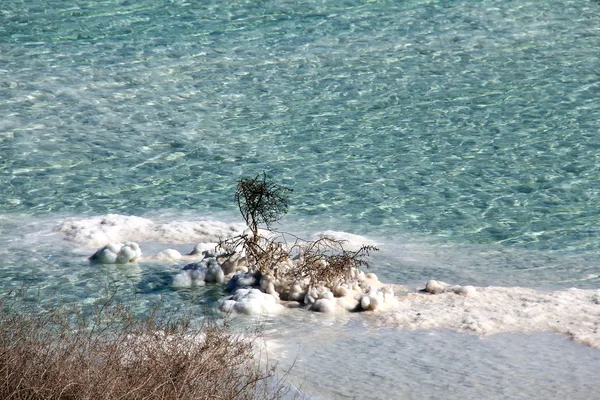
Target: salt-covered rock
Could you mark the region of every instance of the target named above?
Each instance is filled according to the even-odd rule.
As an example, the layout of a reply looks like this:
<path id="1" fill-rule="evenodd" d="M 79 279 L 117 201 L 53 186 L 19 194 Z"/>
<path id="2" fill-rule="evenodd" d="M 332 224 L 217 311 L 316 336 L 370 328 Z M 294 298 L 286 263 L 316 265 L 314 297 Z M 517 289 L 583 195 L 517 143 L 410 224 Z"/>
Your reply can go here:
<path id="1" fill-rule="evenodd" d="M 165 249 L 156 254 L 153 258 L 154 259 L 158 261 L 178 261 L 182 259 L 182 256 L 180 252 L 174 249 Z"/>
<path id="2" fill-rule="evenodd" d="M 458 286 L 458 288 L 454 289 L 454 293 L 463 295 L 467 296 L 471 296 L 475 294 L 476 292 L 476 288 L 470 285 L 466 285 L 468 286 Z"/>
<path id="3" fill-rule="evenodd" d="M 288 288 L 289 288 L 285 294 L 285 298 L 289 300 L 294 301 L 302 302 L 305 296 L 306 296 L 306 292 L 301 283 L 297 282 L 295 282 L 288 286 Z"/>
<path id="4" fill-rule="evenodd" d="M 275 314 L 283 310 L 284 308 L 274 297 L 257 289 L 251 288 L 249 289 L 240 289 L 229 299 L 223 301 L 219 309 L 224 312 L 236 312 L 242 314 L 252 315 L 271 314 Z"/>
<path id="5" fill-rule="evenodd" d="M 454 285 L 452 286 L 447 283 L 440 281 L 431 280 L 426 283 L 425 291 L 428 293 L 437 294 L 451 292 L 462 295 L 467 296 L 471 296 L 476 293 L 476 289 L 472 286 L 468 285 L 466 286 Z"/>
<path id="6" fill-rule="evenodd" d="M 248 271 L 248 266 L 247 257 L 237 254 L 234 255 L 226 255 L 222 258 L 218 258 L 224 273 L 227 275 L 240 271 Z"/>
<path id="7" fill-rule="evenodd" d="M 195 286 L 204 286 L 205 284 L 204 277 L 198 278 L 193 277 L 189 271 L 182 271 L 173 277 L 171 285 L 176 288 L 187 288 Z"/>
<path id="8" fill-rule="evenodd" d="M 335 298 L 336 304 L 339 309 L 347 311 L 355 311 L 360 308 L 359 302 L 360 298 L 354 294 L 356 292 L 351 292 L 347 295 Z"/>
<path id="9" fill-rule="evenodd" d="M 331 313 L 335 311 L 336 311 L 336 302 L 332 299 L 323 298 L 315 301 L 311 306 L 311 310 L 319 312 L 327 313 Z"/>
<path id="10" fill-rule="evenodd" d="M 261 277 L 260 273 L 256 272 L 239 272 L 232 277 L 227 284 L 227 291 L 234 293 L 239 290 L 237 289 L 248 288 L 258 286 L 260 281 Z"/>
<path id="11" fill-rule="evenodd" d="M 348 295 L 350 294 L 350 290 L 348 286 L 345 284 L 344 284 L 337 286 L 334 290 L 334 292 L 335 296 L 339 297 L 343 297 Z"/>
<path id="12" fill-rule="evenodd" d="M 213 258 L 209 258 L 207 263 L 205 279 L 206 283 L 217 283 L 221 284 L 224 283 L 224 273 L 217 261 Z"/>
<path id="13" fill-rule="evenodd" d="M 371 304 L 371 297 L 368 295 L 364 295 L 361 297 L 361 301 L 360 304 L 362 309 L 366 310 L 370 308 Z"/>
<path id="14" fill-rule="evenodd" d="M 206 282 L 205 281 L 207 268 L 205 263 L 194 263 L 186 265 L 177 275 L 175 275 L 172 282 L 172 286 L 181 288 L 199 286 L 204 286 Z"/>
<path id="15" fill-rule="evenodd" d="M 198 256 L 200 255 L 204 257 L 215 257 L 216 255 L 216 249 L 218 245 L 215 243 L 197 243 L 192 251 L 189 255 Z"/>
<path id="16" fill-rule="evenodd" d="M 384 306 L 388 306 L 393 305 L 395 301 L 393 289 L 389 286 L 382 286 L 380 287 L 374 286 L 368 288 L 367 292 L 361 295 L 360 296 L 360 307 L 364 310 L 368 310 L 372 311 L 383 308 Z"/>
<path id="17" fill-rule="evenodd" d="M 134 242 L 128 242 L 124 243 L 111 243 L 99 249 L 90 257 L 90 261 L 105 264 L 123 264 L 136 262 L 138 258 L 140 258 L 142 254 L 141 250 L 138 244 Z"/>
<path id="18" fill-rule="evenodd" d="M 183 269 L 173 278 L 172 286 L 177 287 L 184 287 L 203 286 L 207 283 L 217 283 L 221 284 L 224 283 L 224 274 L 220 266 L 214 258 L 204 258 L 202 261 L 185 265 Z"/>
<path id="19" fill-rule="evenodd" d="M 440 281 L 439 282 L 435 280 L 429 280 L 426 284 L 425 291 L 428 293 L 435 294 L 440 293 L 444 293 L 445 291 L 450 285 L 444 282 Z"/>
<path id="20" fill-rule="evenodd" d="M 304 304 L 313 304 L 319 297 L 319 293 L 317 289 L 315 288 L 310 288 L 306 293 L 304 297 Z"/>

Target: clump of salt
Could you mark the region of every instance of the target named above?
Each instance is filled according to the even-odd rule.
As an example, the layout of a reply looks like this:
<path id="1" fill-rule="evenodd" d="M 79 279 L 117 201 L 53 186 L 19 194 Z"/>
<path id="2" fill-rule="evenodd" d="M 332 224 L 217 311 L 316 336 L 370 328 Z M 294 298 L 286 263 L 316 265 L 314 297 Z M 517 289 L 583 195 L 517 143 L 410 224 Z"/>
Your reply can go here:
<path id="1" fill-rule="evenodd" d="M 203 286 L 207 283 L 217 283 L 222 284 L 225 280 L 225 276 L 220 266 L 214 257 L 208 257 L 199 262 L 187 264 L 173 279 L 172 286 L 177 287 L 184 287 Z"/>
<path id="2" fill-rule="evenodd" d="M 255 288 L 249 288 L 245 289 L 238 289 L 234 295 L 229 299 L 223 301 L 219 309 L 224 312 L 230 312 L 234 311 L 243 314 L 251 315 L 270 314 L 275 314 L 283 310 L 285 308 L 280 304 L 279 304 L 276 298 Z"/>
<path id="3" fill-rule="evenodd" d="M 469 296 L 475 295 L 476 291 L 475 287 L 469 285 L 465 286 L 455 285 L 450 285 L 441 281 L 431 280 L 426 283 L 425 292 L 432 294 L 438 294 L 451 292 L 462 295 Z"/>
<path id="4" fill-rule="evenodd" d="M 89 258 L 89 261 L 104 264 L 121 264 L 134 263 L 141 257 L 142 253 L 139 245 L 134 242 L 127 242 L 123 243 L 110 243 L 99 249 Z"/>

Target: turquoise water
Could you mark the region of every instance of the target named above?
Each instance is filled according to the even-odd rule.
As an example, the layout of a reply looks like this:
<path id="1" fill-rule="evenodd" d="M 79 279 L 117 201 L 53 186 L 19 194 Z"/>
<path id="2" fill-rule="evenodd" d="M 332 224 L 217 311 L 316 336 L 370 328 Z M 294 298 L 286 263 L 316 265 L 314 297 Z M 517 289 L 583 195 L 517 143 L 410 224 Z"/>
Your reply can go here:
<path id="1" fill-rule="evenodd" d="M 598 70 L 599 22 L 597 1 L 573 1 L 549 4 L 542 1 L 506 2 L 409 1 L 405 2 L 276 2 L 236 4 L 148 1 L 125 2 L 3 1 L 0 35 L 3 62 L 0 73 L 2 213 L 35 215 L 60 212 L 94 214 L 113 212 L 139 214 L 154 209 L 194 209 L 205 212 L 233 210 L 232 193 L 236 178 L 265 170 L 295 189 L 292 214 L 316 219 L 331 218 L 348 227 L 444 236 L 460 242 L 493 243 L 539 249 L 598 249 L 600 116 Z"/>
<path id="2" fill-rule="evenodd" d="M 85 259 L 93 249 L 68 245 L 52 230 L 66 218 L 81 218 L 112 213 L 143 216 L 163 221 L 205 218 L 239 222 L 233 196 L 237 179 L 264 171 L 294 189 L 290 211 L 283 223 L 286 229 L 306 234 L 327 228 L 364 235 L 382 245 L 373 267 L 383 280 L 417 286 L 432 277 L 462 284 L 597 289 L 600 283 L 600 102 L 600 2 L 587 0 L 559 1 L 269 1 L 256 2 L 4 0 L 0 9 L 0 269 L 3 291 L 24 285 L 36 288 L 44 302 L 56 297 L 85 305 L 101 297 L 106 285 L 116 283 L 143 308 L 160 298 L 173 308 L 203 307 L 217 296 L 213 293 L 170 290 L 168 282 L 181 265 L 150 263 L 136 270 L 90 269 Z"/>

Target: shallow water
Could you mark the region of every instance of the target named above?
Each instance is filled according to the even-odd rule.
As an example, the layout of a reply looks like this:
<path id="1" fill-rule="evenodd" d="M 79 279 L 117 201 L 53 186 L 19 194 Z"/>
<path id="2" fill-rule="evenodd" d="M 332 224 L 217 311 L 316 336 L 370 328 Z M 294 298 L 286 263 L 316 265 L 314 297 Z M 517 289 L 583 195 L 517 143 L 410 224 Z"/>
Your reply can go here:
<path id="1" fill-rule="evenodd" d="M 482 338 L 467 334 L 448 331 L 409 331 L 383 330 L 371 332 L 362 327 L 328 327 L 326 333 L 297 332 L 291 340 L 288 336 L 281 340 L 294 342 L 280 367 L 292 365 L 297 384 L 308 394 L 317 393 L 327 398 L 369 399 L 434 399 L 443 398 L 452 399 L 475 398 L 498 399 L 590 399 L 600 388 L 594 373 L 600 364 L 600 358 L 597 352 L 590 353 L 584 345 L 575 344 L 564 337 L 552 333 L 520 334 L 505 334 Z"/>
<path id="2" fill-rule="evenodd" d="M 166 226 L 162 231 L 138 239 L 146 256 L 170 247 L 188 253 L 199 240 L 212 241 L 227 224 L 240 223 L 233 197 L 236 179 L 265 171 L 293 189 L 290 211 L 280 229 L 306 236 L 328 229 L 358 234 L 377 243 L 381 250 L 372 257 L 372 269 L 381 280 L 418 290 L 431 278 L 462 285 L 535 288 L 545 293 L 576 287 L 591 299 L 600 284 L 600 207 L 597 184 L 600 179 L 599 93 L 600 2 L 594 1 L 461 1 L 345 2 L 287 1 L 237 3 L 169 1 L 102 1 L 4 0 L 0 12 L 0 291 L 26 287 L 42 307 L 66 302 L 86 307 L 114 288 L 142 314 L 159 301 L 170 310 L 201 314 L 221 296 L 218 287 L 174 291 L 169 283 L 183 263 L 142 262 L 138 265 L 91 267 L 86 259 L 111 236 L 75 242 L 56 230 L 62 222 L 109 214 L 136 215 Z M 300 365 L 309 364 L 306 382 L 325 397 L 415 397 L 415 382 L 429 383 L 432 398 L 446 391 L 459 397 L 522 398 L 584 397 L 597 390 L 589 373 L 598 365 L 597 351 L 549 333 L 507 333 L 483 337 L 444 330 L 413 331 L 365 322 L 369 316 L 352 316 L 356 326 L 368 325 L 369 335 L 339 322 L 326 329 L 343 332 L 323 346 L 307 339 L 301 346 Z M 337 375 L 325 382 L 326 370 L 335 371 L 334 353 L 354 358 L 349 348 L 356 349 L 356 364 L 366 372 L 349 383 Z M 274 331 L 310 329 L 312 315 L 273 319 Z M 377 373 L 378 364 L 367 357 L 374 337 L 382 353 L 399 348 L 408 355 L 384 361 L 383 373 Z M 195 231 L 189 225 L 209 218 L 213 232 Z M 426 358 L 426 367 L 417 361 L 428 347 L 443 356 Z M 140 232 L 126 231 L 117 241 L 130 240 Z M 562 305 L 578 316 L 575 299 Z M 579 318 L 594 323 L 595 313 Z M 288 354 L 299 344 L 290 340 Z M 371 392 L 374 381 L 382 394 Z"/>

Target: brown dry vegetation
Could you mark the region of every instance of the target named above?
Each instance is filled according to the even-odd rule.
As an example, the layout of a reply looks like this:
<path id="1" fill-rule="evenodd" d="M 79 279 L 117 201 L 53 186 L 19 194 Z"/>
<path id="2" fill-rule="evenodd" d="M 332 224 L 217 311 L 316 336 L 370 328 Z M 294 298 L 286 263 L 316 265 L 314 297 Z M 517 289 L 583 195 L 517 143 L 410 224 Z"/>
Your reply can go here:
<path id="1" fill-rule="evenodd" d="M 200 330 L 191 330 L 187 320 L 158 318 L 157 313 L 141 319 L 134 319 L 130 309 L 114 302 L 111 298 L 99 304 L 90 316 L 69 312 L 64 306 L 39 316 L 24 312 L 10 295 L 0 299 L 0 398 L 5 399 L 248 399 L 276 399 L 283 393 L 283 387 L 267 383 L 274 377 L 274 369 L 263 366 L 257 361 L 250 341 L 233 333 L 226 324 L 208 323 Z"/>
<path id="2" fill-rule="evenodd" d="M 364 257 L 368 256 L 371 251 L 379 250 L 373 246 L 364 245 L 355 251 L 345 250 L 343 246 L 345 241 L 324 237 L 316 241 L 310 242 L 300 247 L 299 251 L 301 262 L 297 263 L 297 267 L 289 274 L 296 280 L 308 279 L 310 286 L 324 285 L 328 287 L 334 287 L 338 285 L 351 282 L 354 278 L 352 275 L 353 271 L 359 270 L 361 266 L 369 268 L 369 263 Z"/>

